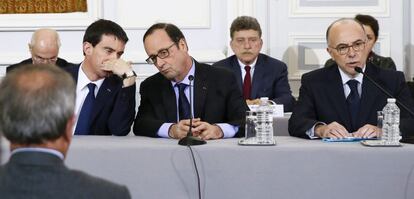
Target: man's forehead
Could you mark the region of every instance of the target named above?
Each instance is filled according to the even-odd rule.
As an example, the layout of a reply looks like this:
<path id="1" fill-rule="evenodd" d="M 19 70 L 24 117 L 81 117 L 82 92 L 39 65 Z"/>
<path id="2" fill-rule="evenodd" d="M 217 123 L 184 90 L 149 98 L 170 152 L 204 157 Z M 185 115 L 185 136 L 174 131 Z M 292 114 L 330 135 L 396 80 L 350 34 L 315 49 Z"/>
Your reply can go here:
<path id="1" fill-rule="evenodd" d="M 365 42 L 365 38 L 366 36 L 364 31 L 357 23 L 356 27 L 355 25 L 350 25 L 346 24 L 348 25 L 340 25 L 332 28 L 329 40 L 331 44 L 331 45 L 344 44 L 350 44 L 360 40 Z"/>
<path id="2" fill-rule="evenodd" d="M 251 29 L 244 29 L 246 30 L 242 30 L 236 31 L 235 30 L 234 35 L 235 39 L 237 37 L 244 37 L 248 36 L 246 37 L 253 36 L 259 36 L 259 32 L 255 30 Z"/>

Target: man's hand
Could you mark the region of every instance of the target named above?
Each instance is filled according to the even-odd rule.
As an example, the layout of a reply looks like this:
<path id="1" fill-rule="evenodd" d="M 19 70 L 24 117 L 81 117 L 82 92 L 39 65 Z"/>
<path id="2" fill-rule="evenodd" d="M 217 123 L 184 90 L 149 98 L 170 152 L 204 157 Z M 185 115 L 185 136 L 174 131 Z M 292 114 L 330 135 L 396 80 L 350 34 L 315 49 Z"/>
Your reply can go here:
<path id="1" fill-rule="evenodd" d="M 170 128 L 168 134 L 171 138 L 178 139 L 180 139 L 186 136 L 189 130 L 190 126 L 190 120 L 188 119 L 184 120 L 182 120 L 177 123 L 178 124 L 173 124 Z M 193 125 L 195 121 L 199 121 L 199 119 L 193 119 Z M 193 126 L 194 128 L 194 125 Z"/>
<path id="2" fill-rule="evenodd" d="M 224 135 L 220 127 L 219 126 L 210 124 L 207 122 L 202 121 L 198 118 L 195 120 L 193 120 L 193 126 L 194 128 L 192 130 L 194 136 L 197 136 L 204 140 L 214 139 L 218 139 L 223 137 Z"/>
<path id="3" fill-rule="evenodd" d="M 353 134 L 354 137 L 363 138 L 368 138 L 379 137 L 377 136 L 381 133 L 381 129 L 378 128 L 378 127 L 368 124 L 367 124 L 360 128 L 355 132 Z"/>
<path id="4" fill-rule="evenodd" d="M 110 60 L 103 63 L 103 70 L 111 72 L 116 75 L 122 78 L 123 75 L 128 72 L 132 71 L 131 63 L 129 62 L 127 62 L 121 59 L 112 59 L 114 60 Z M 123 87 L 128 87 L 134 84 L 136 79 L 134 75 L 133 77 L 127 78 L 123 80 Z"/>
<path id="5" fill-rule="evenodd" d="M 260 99 L 254 99 L 252 100 L 246 99 L 246 104 L 249 105 L 259 105 L 260 103 Z"/>
<path id="6" fill-rule="evenodd" d="M 321 125 L 317 125 L 314 130 L 316 135 L 317 136 L 321 138 L 342 138 L 349 137 L 351 136 L 345 128 L 345 127 L 340 124 L 336 122 L 333 122 L 327 125 L 323 124 Z"/>

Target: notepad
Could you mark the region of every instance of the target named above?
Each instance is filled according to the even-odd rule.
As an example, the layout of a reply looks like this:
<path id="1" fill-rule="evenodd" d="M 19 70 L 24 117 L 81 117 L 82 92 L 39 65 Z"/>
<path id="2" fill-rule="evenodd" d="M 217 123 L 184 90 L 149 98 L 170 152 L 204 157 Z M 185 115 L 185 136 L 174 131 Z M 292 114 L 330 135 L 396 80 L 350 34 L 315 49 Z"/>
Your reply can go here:
<path id="1" fill-rule="evenodd" d="M 378 138 L 367 138 L 351 137 L 347 137 L 343 138 L 323 138 L 322 141 L 325 142 L 356 142 L 366 140 L 375 140 Z"/>

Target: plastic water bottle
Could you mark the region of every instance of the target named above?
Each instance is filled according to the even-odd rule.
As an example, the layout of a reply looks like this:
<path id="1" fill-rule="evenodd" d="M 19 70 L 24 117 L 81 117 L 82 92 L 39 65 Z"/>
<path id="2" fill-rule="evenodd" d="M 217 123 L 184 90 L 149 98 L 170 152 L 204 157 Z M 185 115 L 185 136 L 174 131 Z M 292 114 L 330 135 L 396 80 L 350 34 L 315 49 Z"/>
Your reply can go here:
<path id="1" fill-rule="evenodd" d="M 270 100 L 266 97 L 262 97 L 261 99 L 260 97 L 260 103 L 257 109 L 256 116 L 257 114 L 257 132 L 256 136 L 258 144 L 274 144 L 273 133 L 273 114 L 272 101 Z"/>
<path id="2" fill-rule="evenodd" d="M 392 98 L 388 98 L 386 106 L 383 109 L 384 118 L 383 122 L 382 133 L 382 140 L 383 140 L 385 144 L 397 144 L 399 143 L 400 133 L 399 127 L 400 119 L 400 110 L 396 104 L 396 99 Z"/>

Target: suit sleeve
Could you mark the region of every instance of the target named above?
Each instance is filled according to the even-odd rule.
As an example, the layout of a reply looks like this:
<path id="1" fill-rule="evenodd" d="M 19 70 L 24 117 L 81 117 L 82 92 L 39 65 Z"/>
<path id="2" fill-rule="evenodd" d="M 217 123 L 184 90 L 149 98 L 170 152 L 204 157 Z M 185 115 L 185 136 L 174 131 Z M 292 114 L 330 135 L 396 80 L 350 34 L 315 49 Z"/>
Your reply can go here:
<path id="1" fill-rule="evenodd" d="M 125 88 L 121 88 L 117 96 L 113 110 L 108 121 L 108 127 L 110 132 L 114 135 L 120 136 L 127 135 L 130 131 L 135 115 L 135 102 L 136 84 Z"/>
<path id="2" fill-rule="evenodd" d="M 317 123 L 316 117 L 317 113 L 316 112 L 314 103 L 315 97 L 312 92 L 310 84 L 305 75 L 302 78 L 300 90 L 299 98 L 294 108 L 291 116 L 289 120 L 288 128 L 290 136 L 300 137 L 309 139 L 309 137 L 305 132 L 314 126 L 313 125 Z"/>
<path id="3" fill-rule="evenodd" d="M 288 81 L 288 75 L 287 68 L 286 64 L 283 63 L 280 68 L 281 68 L 280 74 L 278 75 L 273 87 L 273 96 L 275 96 L 274 100 L 273 98 L 272 100 L 276 102 L 278 104 L 283 104 L 284 106 L 284 112 L 288 112 L 292 111 L 293 105 L 294 107 L 295 100 L 291 93 L 291 90 Z"/>
<path id="4" fill-rule="evenodd" d="M 226 111 L 228 120 L 227 124 L 228 123 L 235 126 L 239 126 L 239 130 L 238 131 L 235 135 L 235 137 L 240 137 L 244 136 L 244 128 L 245 130 L 244 124 L 245 112 L 249 109 L 247 105 L 242 96 L 241 92 L 238 88 L 235 75 L 231 74 L 233 73 L 228 72 L 228 78 L 224 78 L 230 80 L 227 84 L 229 85 L 229 92 L 228 96 L 229 96 L 226 102 Z"/>
<path id="5" fill-rule="evenodd" d="M 134 122 L 133 131 L 135 135 L 147 136 L 152 137 L 158 137 L 157 132 L 158 130 L 165 121 L 157 119 L 155 115 L 155 108 L 151 102 L 150 96 L 151 90 L 152 89 L 148 87 L 148 83 L 144 81 L 141 84 L 139 93 L 141 98 L 140 102 L 140 106 L 139 106 L 137 115 Z"/>

